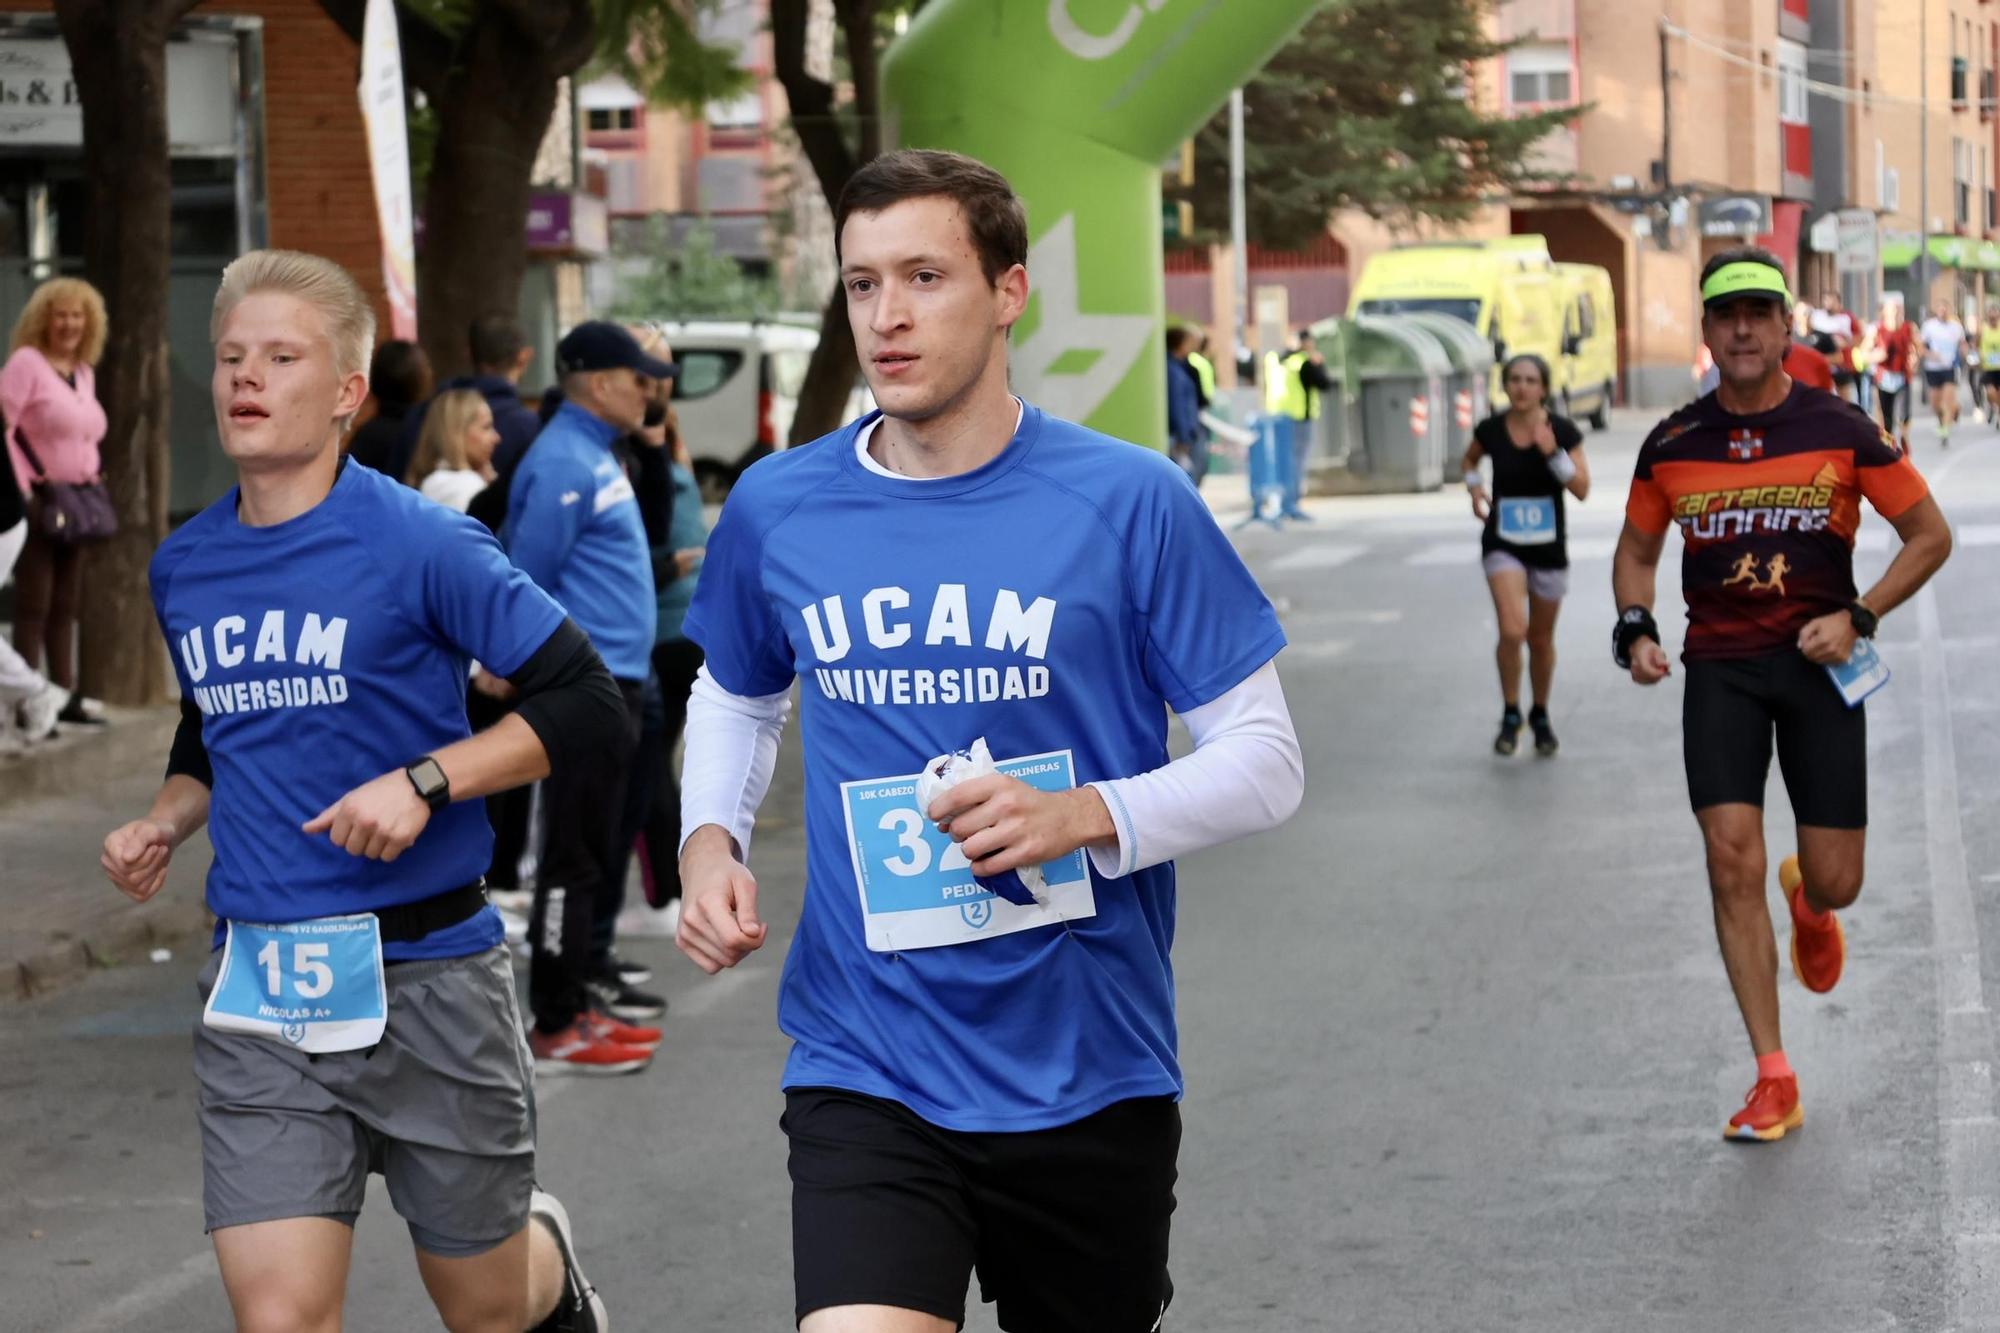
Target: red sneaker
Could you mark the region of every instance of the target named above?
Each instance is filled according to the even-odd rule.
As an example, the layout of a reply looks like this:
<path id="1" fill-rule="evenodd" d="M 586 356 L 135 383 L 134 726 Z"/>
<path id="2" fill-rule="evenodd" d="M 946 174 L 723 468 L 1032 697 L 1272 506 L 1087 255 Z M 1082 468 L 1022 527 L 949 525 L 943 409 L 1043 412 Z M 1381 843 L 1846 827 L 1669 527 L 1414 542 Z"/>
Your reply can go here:
<path id="1" fill-rule="evenodd" d="M 588 1015 L 584 1015 L 556 1034 L 544 1034 L 537 1029 L 530 1032 L 529 1043 L 538 1074 L 594 1074 L 603 1075 L 633 1072 L 643 1068 L 650 1062 L 653 1052 L 651 1048 L 611 1042 L 600 1035 Z"/>
<path id="2" fill-rule="evenodd" d="M 1801 875 L 1796 856 L 1787 856 L 1779 867 L 1779 881 L 1790 905 L 1793 924 L 1791 959 L 1797 979 L 1811 992 L 1824 993 L 1831 991 L 1840 979 L 1845 961 L 1844 931 L 1836 915 L 1830 912 L 1815 917 L 1804 900 Z"/>
<path id="3" fill-rule="evenodd" d="M 578 1022 L 588 1024 L 600 1039 L 619 1045 L 655 1048 L 663 1041 L 663 1031 L 655 1027 L 628 1024 L 604 1012 L 593 1010 L 581 1015 Z"/>
<path id="4" fill-rule="evenodd" d="M 1795 1077 L 1760 1078 L 1748 1094 L 1744 1107 L 1732 1117 L 1725 1129 L 1725 1138 L 1745 1141 L 1774 1142 L 1784 1137 L 1786 1133 L 1802 1126 L 1803 1114 Z"/>

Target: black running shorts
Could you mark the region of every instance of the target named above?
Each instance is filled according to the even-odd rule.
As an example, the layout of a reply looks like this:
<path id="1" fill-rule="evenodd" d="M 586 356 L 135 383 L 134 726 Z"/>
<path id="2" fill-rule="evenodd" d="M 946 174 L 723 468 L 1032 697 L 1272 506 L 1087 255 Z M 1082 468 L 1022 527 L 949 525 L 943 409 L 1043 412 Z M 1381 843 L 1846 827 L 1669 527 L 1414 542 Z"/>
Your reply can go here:
<path id="1" fill-rule="evenodd" d="M 1866 732 L 1865 707 L 1848 708 L 1822 666 L 1791 649 L 1740 659 L 1699 659 L 1685 663 L 1684 756 L 1691 804 L 1696 811 L 1725 802 L 1762 806 L 1774 740 L 1782 774 L 1798 823 L 1815 827 L 1859 829 L 1867 824 Z"/>
<path id="2" fill-rule="evenodd" d="M 977 1272 L 982 1300 L 996 1303 L 999 1327 L 1017 1333 L 1148 1333 L 1157 1328 L 1173 1292 L 1166 1261 L 1181 1129 L 1178 1105 L 1170 1097 L 1124 1100 L 1071 1125 L 1019 1133 L 969 1133 L 938 1128 L 899 1104 L 837 1088 L 788 1088 L 782 1127 L 789 1138 L 797 1319 L 829 1307 L 870 1303 L 915 1310 L 963 1325 L 970 1277 Z"/>

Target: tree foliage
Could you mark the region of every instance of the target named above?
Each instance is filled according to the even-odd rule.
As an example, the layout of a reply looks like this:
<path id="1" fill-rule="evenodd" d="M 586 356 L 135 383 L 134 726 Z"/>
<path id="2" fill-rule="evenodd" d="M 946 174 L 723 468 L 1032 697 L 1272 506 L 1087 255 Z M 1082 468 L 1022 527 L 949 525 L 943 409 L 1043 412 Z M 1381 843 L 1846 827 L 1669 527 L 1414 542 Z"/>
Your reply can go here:
<path id="1" fill-rule="evenodd" d="M 609 314 L 621 319 L 769 318 L 779 310 L 779 289 L 769 278 L 749 274 L 734 259 L 717 251 L 714 229 L 704 219 L 686 231 L 676 246 L 668 219 L 656 216 L 648 221 L 643 243 L 626 254 L 648 260 L 646 268 L 619 281 L 619 297 Z"/>
<path id="2" fill-rule="evenodd" d="M 1577 108 L 1513 117 L 1489 115 L 1467 96 L 1467 70 L 1511 48 L 1487 37 L 1487 23 L 1501 0 L 1337 0 L 1320 10 L 1245 89 L 1245 173 L 1251 185 L 1245 202 L 1250 240 L 1275 249 L 1301 249 L 1321 233 L 1336 209 L 1353 208 L 1397 225 L 1418 219 L 1461 220 L 1493 196 L 1562 179 L 1533 165 L 1532 148 L 1546 133 L 1580 114 Z M 1198 223 L 1211 237 L 1229 218 L 1229 119 L 1225 109 L 1198 133 L 1194 198 Z"/>

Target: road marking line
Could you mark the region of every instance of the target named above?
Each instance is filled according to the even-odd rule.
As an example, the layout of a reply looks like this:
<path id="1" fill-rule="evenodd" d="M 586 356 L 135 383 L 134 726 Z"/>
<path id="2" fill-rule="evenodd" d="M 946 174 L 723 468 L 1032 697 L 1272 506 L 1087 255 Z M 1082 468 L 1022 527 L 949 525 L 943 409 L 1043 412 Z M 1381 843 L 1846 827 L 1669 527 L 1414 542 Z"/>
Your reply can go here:
<path id="1" fill-rule="evenodd" d="M 1270 562 L 1267 568 L 1273 572 L 1333 568 L 1355 559 L 1366 553 L 1371 548 L 1365 545 L 1338 545 L 1316 544 L 1295 550 Z"/>
<path id="2" fill-rule="evenodd" d="M 1421 567 L 1465 564 L 1476 568 L 1479 558 L 1479 546 L 1469 541 L 1436 542 L 1405 558 L 1405 565 Z"/>
<path id="3" fill-rule="evenodd" d="M 2000 545 L 2000 524 L 1961 524 L 1952 529 L 1955 543 L 1970 546 L 1985 546 Z"/>
<path id="4" fill-rule="evenodd" d="M 219 1270 L 212 1249 L 204 1249 L 166 1272 L 139 1285 L 121 1297 L 62 1329 L 59 1333 L 115 1333 L 142 1323 L 149 1326 L 157 1321 L 157 1308 L 166 1305 L 188 1290 L 206 1281 L 220 1282 Z"/>
<path id="5" fill-rule="evenodd" d="M 1333 639 L 1320 641 L 1288 644 L 1284 654 L 1290 659 L 1305 658 L 1315 660 L 1331 660 L 1344 654 L 1353 646 L 1350 640 Z"/>
<path id="6" fill-rule="evenodd" d="M 1955 1327 L 1968 1316 L 1990 1318 L 2000 1314 L 2000 1294 L 1987 1279 L 1991 1223 L 1998 1202 L 1990 1182 L 1999 1120 L 1992 1118 L 1993 1039 L 1984 1003 L 1978 923 L 1968 882 L 1945 653 L 1934 589 L 1926 586 L 1919 595 L 1925 817 L 1939 1016 L 1937 1091 L 1940 1112 L 1944 1237 L 1953 1248 L 1955 1272 L 1945 1323 Z"/>

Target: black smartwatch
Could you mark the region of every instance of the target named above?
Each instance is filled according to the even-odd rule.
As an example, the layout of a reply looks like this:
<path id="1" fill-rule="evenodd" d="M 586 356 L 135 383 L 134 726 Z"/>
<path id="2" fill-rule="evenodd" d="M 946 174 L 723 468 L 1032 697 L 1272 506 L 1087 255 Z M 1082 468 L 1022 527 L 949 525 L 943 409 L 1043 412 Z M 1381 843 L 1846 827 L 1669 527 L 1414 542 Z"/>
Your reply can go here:
<path id="1" fill-rule="evenodd" d="M 434 812 L 450 804 L 451 799 L 448 779 L 443 769 L 433 757 L 426 756 L 406 766 L 404 770 L 416 792 Z"/>
<path id="2" fill-rule="evenodd" d="M 1860 637 L 1872 639 L 1877 631 L 1879 620 L 1878 615 L 1858 599 L 1848 605 L 1847 610 L 1856 632 Z"/>

